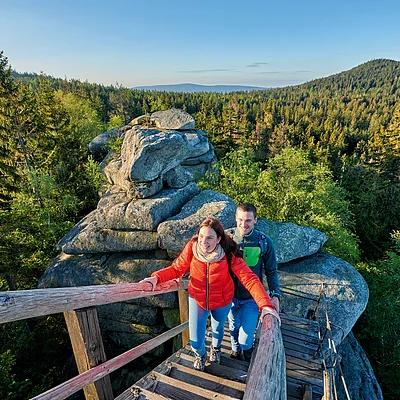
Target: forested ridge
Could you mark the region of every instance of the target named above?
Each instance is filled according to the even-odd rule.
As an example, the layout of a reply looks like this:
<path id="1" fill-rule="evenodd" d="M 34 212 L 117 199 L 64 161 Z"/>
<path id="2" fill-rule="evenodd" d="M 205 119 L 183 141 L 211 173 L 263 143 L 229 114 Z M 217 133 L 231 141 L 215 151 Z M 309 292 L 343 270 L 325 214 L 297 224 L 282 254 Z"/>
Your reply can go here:
<path id="1" fill-rule="evenodd" d="M 400 207 L 399 165 L 400 155 L 400 62 L 382 59 L 372 60 L 347 71 L 299 85 L 253 92 L 217 93 L 184 93 L 132 90 L 119 85 L 107 86 L 35 74 L 13 72 L 7 58 L 0 54 L 0 284 L 3 291 L 35 288 L 40 277 L 56 253 L 55 244 L 76 222 L 97 205 L 97 189 L 105 182 L 98 168 L 98 162 L 88 155 L 87 145 L 97 134 L 114 127 L 124 125 L 137 116 L 174 107 L 184 109 L 195 118 L 197 128 L 206 130 L 219 158 L 218 173 L 210 173 L 199 182 L 200 186 L 226 193 L 237 202 L 247 200 L 256 204 L 263 218 L 313 226 L 330 236 L 324 249 L 348 261 L 362 273 L 370 286 L 370 299 L 367 309 L 353 330 L 370 358 L 386 399 L 398 399 L 400 391 L 393 383 L 400 377 L 399 300 L 400 235 L 399 231 Z M 48 389 L 75 372 L 68 338 L 61 315 L 0 326 L 0 396 L 5 399 L 24 399 Z M 37 354 L 43 354 L 46 361 L 39 366 L 31 363 Z"/>

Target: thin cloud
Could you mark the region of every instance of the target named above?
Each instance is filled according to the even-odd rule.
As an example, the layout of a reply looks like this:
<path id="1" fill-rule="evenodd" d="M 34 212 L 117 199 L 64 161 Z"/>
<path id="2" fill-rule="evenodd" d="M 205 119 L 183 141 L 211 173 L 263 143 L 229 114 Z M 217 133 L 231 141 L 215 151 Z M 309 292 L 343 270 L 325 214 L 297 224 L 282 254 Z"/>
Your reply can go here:
<path id="1" fill-rule="evenodd" d="M 283 73 L 284 71 L 265 71 L 261 72 L 256 73 L 262 75 L 275 74 L 279 74 Z M 304 73 L 308 73 L 311 71 L 303 70 L 298 70 L 296 71 L 285 71 L 285 72 L 287 74 L 293 74 Z"/>
<path id="2" fill-rule="evenodd" d="M 199 73 L 216 72 L 229 72 L 236 71 L 233 69 L 204 69 L 202 70 L 189 70 L 179 71 L 182 73 Z"/>
<path id="3" fill-rule="evenodd" d="M 260 67 L 264 65 L 268 65 L 268 63 L 266 62 L 255 62 L 251 64 L 246 66 L 246 68 L 256 68 Z"/>

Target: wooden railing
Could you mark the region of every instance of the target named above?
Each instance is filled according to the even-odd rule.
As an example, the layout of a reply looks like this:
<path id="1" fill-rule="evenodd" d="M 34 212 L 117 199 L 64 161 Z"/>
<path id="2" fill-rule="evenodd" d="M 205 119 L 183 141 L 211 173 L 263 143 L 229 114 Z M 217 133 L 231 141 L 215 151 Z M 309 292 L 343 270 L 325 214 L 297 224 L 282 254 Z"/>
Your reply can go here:
<path id="1" fill-rule="evenodd" d="M 182 345 L 189 343 L 188 324 L 188 306 L 187 291 L 188 281 L 184 280 L 178 284 L 175 280 L 159 284 L 152 292 L 148 283 L 137 283 L 72 287 L 0 292 L 0 323 L 4 323 L 63 312 L 66 322 L 78 368 L 79 375 L 33 398 L 35 400 L 61 400 L 82 389 L 87 400 L 114 400 L 109 374 L 177 335 L 182 333 Z M 97 314 L 96 306 L 167 293 L 178 291 L 181 324 L 174 328 L 110 360 L 106 360 Z M 267 314 L 264 318 L 257 352 L 250 369 L 244 399 L 259 400 L 267 398 L 271 400 L 286 400 L 286 387 L 285 358 L 281 333 L 276 318 Z"/>
<path id="2" fill-rule="evenodd" d="M 283 342 L 280 327 L 277 319 L 271 315 L 267 314 L 263 318 L 260 335 L 257 348 L 255 349 L 256 353 L 252 360 L 248 375 L 245 392 L 243 400 L 260 400 L 271 399 L 282 400 L 287 398 L 286 391 L 286 362 Z"/>

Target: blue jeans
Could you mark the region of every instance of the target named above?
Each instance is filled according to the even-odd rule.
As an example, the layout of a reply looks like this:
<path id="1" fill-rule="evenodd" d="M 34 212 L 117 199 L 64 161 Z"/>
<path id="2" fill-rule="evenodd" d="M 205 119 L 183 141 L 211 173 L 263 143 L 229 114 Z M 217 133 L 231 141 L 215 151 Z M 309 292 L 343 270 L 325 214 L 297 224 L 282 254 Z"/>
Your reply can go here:
<path id="1" fill-rule="evenodd" d="M 238 352 L 241 350 L 248 350 L 253 346 L 254 338 L 254 334 L 257 326 L 259 315 L 259 309 L 256 303 L 253 299 L 241 300 L 234 298 L 232 302 L 232 306 L 228 316 L 232 350 Z"/>
<path id="2" fill-rule="evenodd" d="M 231 308 L 231 304 L 221 308 L 217 308 L 213 310 L 205 310 L 201 308 L 191 296 L 189 296 L 189 322 L 190 344 L 195 354 L 201 356 L 206 354 L 205 340 L 207 319 L 211 312 L 212 343 L 212 347 L 219 348 L 221 345 L 224 334 L 224 325 L 228 314 Z"/>

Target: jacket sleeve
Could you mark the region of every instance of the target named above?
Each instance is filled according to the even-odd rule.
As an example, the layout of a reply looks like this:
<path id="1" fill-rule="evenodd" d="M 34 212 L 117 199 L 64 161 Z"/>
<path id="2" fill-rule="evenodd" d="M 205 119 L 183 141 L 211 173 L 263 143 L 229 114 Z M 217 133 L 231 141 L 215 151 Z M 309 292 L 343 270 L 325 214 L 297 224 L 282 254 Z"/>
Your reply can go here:
<path id="1" fill-rule="evenodd" d="M 274 308 L 274 307 L 263 285 L 257 275 L 248 267 L 243 259 L 239 257 L 232 256 L 231 268 L 233 272 L 244 286 L 249 292 L 252 296 L 260 309 L 267 307 Z"/>
<path id="2" fill-rule="evenodd" d="M 159 284 L 160 283 L 164 282 L 181 277 L 189 270 L 191 261 L 193 256 L 192 244 L 192 240 L 188 242 L 183 250 L 180 254 L 170 266 L 152 273 L 151 276 L 156 276 Z"/>
<path id="3" fill-rule="evenodd" d="M 269 290 L 272 295 L 276 295 L 279 299 L 281 295 L 278 273 L 278 269 L 276 259 L 275 249 L 273 241 L 268 236 L 266 239 L 267 246 L 265 254 L 263 255 L 263 259 L 264 269 L 268 285 Z"/>

